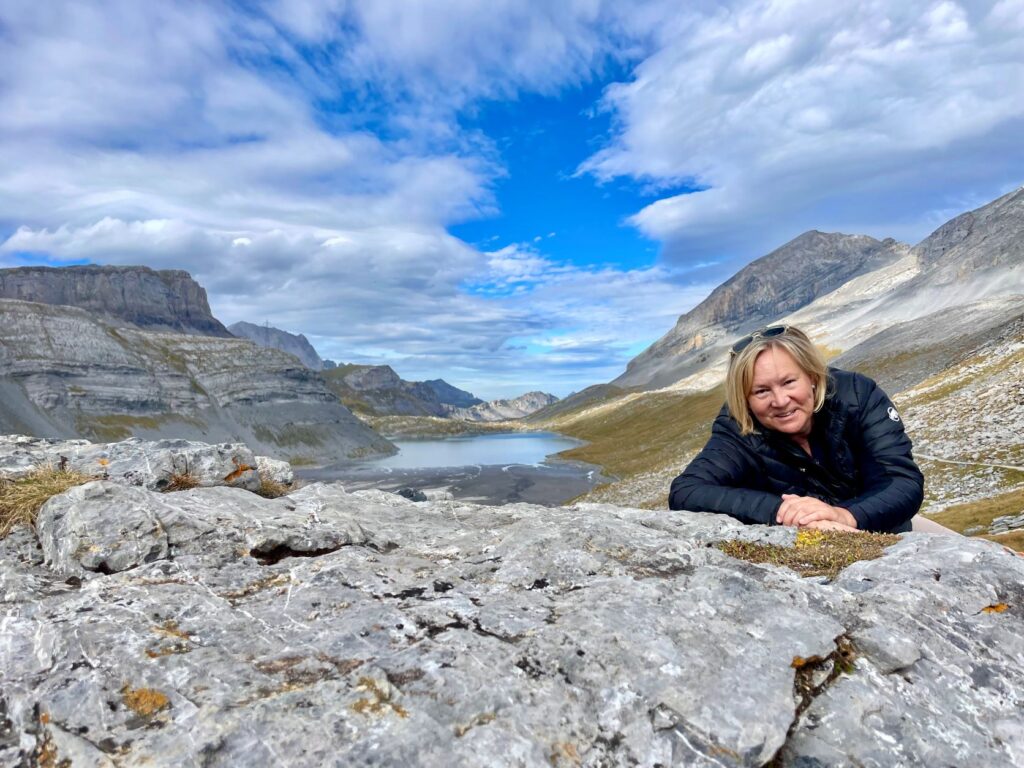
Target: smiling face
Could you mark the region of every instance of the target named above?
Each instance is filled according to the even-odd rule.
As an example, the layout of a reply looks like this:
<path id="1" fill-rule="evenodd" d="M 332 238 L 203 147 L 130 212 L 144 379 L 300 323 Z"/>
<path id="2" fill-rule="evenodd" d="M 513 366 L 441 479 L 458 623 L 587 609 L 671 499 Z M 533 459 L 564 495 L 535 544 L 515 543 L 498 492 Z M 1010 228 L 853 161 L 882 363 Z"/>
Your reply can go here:
<path id="1" fill-rule="evenodd" d="M 811 432 L 815 400 L 815 391 L 811 377 L 802 369 L 790 353 L 781 347 L 769 346 L 760 353 L 754 363 L 752 384 L 747 399 L 751 411 L 755 418 L 763 427 L 789 435 L 795 439 L 806 438 Z"/>

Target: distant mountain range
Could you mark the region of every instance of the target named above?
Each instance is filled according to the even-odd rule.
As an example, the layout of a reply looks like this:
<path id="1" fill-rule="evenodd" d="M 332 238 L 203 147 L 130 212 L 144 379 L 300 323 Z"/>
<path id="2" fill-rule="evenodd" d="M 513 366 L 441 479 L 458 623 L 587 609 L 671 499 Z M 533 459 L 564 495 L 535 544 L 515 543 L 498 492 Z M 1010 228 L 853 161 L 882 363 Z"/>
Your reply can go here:
<path id="1" fill-rule="evenodd" d="M 330 462 L 394 452 L 395 447 L 350 412 L 349 407 L 366 416 L 427 416 L 482 421 L 518 418 L 555 399 L 533 393 L 511 404 L 502 400 L 490 405 L 440 379 L 421 382 L 405 382 L 388 366 L 337 365 L 321 359 L 304 335 L 244 322 L 225 328 L 211 313 L 205 290 L 185 272 L 133 267 L 77 266 L 64 268 L 30 267 L 0 270 L 0 433 L 113 440 L 129 436 L 189 438 L 208 442 L 240 441 L 263 453 L 295 461 Z"/>

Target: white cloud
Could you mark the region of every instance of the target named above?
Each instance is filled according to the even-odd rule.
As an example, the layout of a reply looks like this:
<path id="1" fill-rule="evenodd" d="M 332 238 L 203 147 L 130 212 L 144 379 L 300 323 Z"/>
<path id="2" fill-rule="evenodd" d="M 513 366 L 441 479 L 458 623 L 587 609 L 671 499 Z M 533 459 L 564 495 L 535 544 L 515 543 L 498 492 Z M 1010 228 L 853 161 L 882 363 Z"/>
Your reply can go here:
<path id="1" fill-rule="evenodd" d="M 989 197 L 1022 177 L 1024 160 L 1013 146 L 1024 124 L 1024 41 L 1020 33 L 1021 3 L 931 1 L 818 3 L 811 0 L 750 0 L 686 19 L 686 34 L 660 36 L 657 50 L 636 68 L 633 80 L 608 87 L 603 106 L 614 113 L 620 127 L 614 141 L 583 164 L 582 169 L 604 180 L 627 175 L 664 188 L 690 182 L 705 191 L 667 196 L 644 208 L 631 221 L 645 233 L 690 254 L 743 243 L 750 259 L 804 229 L 867 226 L 877 235 L 922 235 L 929 209 L 948 206 L 950 197 L 969 189 L 983 190 Z"/>

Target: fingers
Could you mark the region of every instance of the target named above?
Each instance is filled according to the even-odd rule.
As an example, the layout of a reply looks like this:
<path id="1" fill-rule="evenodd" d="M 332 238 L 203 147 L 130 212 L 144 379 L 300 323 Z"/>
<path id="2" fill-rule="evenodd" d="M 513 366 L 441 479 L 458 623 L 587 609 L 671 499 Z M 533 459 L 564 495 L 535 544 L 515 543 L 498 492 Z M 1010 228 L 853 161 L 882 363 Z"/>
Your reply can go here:
<path id="1" fill-rule="evenodd" d="M 784 525 L 800 525 L 803 519 L 817 513 L 820 517 L 811 519 L 839 519 L 829 513 L 834 509 L 818 499 L 790 494 L 784 494 L 782 503 L 777 513 L 777 523 Z"/>

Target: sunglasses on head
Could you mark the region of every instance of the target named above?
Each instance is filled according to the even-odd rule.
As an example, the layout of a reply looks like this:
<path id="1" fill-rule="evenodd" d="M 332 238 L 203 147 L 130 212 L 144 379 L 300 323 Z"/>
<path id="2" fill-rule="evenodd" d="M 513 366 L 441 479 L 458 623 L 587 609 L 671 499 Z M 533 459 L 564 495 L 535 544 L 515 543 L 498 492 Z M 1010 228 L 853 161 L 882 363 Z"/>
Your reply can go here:
<path id="1" fill-rule="evenodd" d="M 784 334 L 788 331 L 788 326 L 782 325 L 775 325 L 766 327 L 756 331 L 749 335 L 742 338 L 731 347 L 731 355 L 735 355 L 739 353 L 759 338 L 770 338 Z"/>

